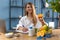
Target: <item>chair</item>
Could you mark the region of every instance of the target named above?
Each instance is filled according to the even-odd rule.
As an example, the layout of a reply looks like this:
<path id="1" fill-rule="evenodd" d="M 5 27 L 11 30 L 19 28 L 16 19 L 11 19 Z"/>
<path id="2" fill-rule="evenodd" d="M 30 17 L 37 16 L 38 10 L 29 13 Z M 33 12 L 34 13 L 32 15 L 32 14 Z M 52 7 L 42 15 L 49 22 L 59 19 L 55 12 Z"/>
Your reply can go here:
<path id="1" fill-rule="evenodd" d="M 6 28 L 5 21 L 1 19 L 0 20 L 0 31 L 1 33 L 5 33 L 6 32 Z"/>

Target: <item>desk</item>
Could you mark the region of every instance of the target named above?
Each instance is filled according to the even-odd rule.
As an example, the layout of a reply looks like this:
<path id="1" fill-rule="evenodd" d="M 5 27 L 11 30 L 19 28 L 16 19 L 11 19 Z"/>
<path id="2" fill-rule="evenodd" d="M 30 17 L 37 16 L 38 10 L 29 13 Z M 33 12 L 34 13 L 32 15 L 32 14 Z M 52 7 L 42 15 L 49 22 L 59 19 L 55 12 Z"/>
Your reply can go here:
<path id="1" fill-rule="evenodd" d="M 0 40 L 36 40 L 36 36 L 30 37 L 26 34 L 21 34 L 20 32 L 20 37 L 16 37 L 10 38 L 6 38 L 4 34 L 2 33 L 0 33 L 1 35 L 0 36 Z M 54 35 L 50 38 L 45 39 L 47 40 L 60 40 L 60 29 L 54 29 L 52 35 Z"/>

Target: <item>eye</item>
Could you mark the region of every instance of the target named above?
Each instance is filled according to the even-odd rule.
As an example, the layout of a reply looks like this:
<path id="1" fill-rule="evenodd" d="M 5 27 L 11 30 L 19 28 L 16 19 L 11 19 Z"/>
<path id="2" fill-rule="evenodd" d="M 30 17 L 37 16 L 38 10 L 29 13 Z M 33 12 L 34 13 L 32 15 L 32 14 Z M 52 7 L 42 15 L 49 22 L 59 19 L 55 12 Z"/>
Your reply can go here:
<path id="1" fill-rule="evenodd" d="M 26 7 L 29 8 L 31 7 Z"/>
<path id="2" fill-rule="evenodd" d="M 31 7 L 26 7 L 29 8 L 33 8 Z"/>

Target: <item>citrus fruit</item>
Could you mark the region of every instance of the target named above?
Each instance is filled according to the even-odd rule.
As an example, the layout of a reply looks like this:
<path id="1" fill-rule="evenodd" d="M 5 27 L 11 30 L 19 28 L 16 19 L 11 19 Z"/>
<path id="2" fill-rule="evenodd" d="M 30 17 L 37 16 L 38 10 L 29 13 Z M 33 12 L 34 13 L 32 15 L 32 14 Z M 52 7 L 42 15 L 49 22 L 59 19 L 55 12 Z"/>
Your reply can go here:
<path id="1" fill-rule="evenodd" d="M 38 18 L 42 18 L 43 16 L 43 14 L 38 14 Z"/>

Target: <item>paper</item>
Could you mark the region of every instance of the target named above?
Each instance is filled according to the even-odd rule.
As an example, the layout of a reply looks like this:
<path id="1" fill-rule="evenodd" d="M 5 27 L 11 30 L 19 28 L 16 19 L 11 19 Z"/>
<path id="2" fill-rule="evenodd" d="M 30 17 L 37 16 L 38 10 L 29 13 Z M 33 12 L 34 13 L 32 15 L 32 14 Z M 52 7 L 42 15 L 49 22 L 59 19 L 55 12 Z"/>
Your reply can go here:
<path id="1" fill-rule="evenodd" d="M 49 22 L 49 27 L 53 27 L 51 28 L 54 29 L 54 22 Z"/>
<path id="2" fill-rule="evenodd" d="M 24 32 L 20 30 L 16 30 L 16 32 L 24 33 L 28 33 L 28 31 L 26 32 Z"/>

